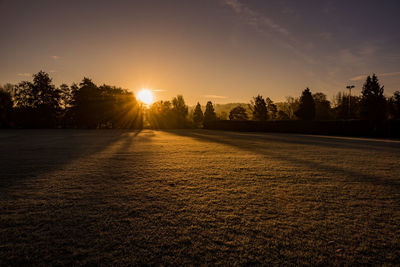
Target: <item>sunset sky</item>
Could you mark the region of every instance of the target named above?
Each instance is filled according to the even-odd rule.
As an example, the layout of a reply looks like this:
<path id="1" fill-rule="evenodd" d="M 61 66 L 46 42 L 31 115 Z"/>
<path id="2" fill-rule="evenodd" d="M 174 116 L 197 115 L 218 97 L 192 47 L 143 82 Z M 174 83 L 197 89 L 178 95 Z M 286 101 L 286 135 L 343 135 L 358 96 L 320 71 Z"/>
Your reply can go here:
<path id="1" fill-rule="evenodd" d="M 306 1 L 292 0 L 145 0 L 138 1 L 104 0 L 91 1 L 87 0 L 34 0 L 0 0 L 1 21 L 0 26 L 0 84 L 30 79 L 32 74 L 41 70 L 48 71 L 56 84 L 78 82 L 85 76 L 92 78 L 96 84 L 104 83 L 124 87 L 136 92 L 142 88 L 153 89 L 156 99 L 167 100 L 178 94 L 182 94 L 187 102 L 192 105 L 199 101 L 204 104 L 208 99 L 218 103 L 247 102 L 255 95 L 260 94 L 281 102 L 287 96 L 298 96 L 307 85 L 313 92 L 322 91 L 330 98 L 350 84 L 356 85 L 354 92 L 358 95 L 366 75 L 376 73 L 385 87 L 385 94 L 390 95 L 400 88 L 400 0 L 310 0 Z"/>

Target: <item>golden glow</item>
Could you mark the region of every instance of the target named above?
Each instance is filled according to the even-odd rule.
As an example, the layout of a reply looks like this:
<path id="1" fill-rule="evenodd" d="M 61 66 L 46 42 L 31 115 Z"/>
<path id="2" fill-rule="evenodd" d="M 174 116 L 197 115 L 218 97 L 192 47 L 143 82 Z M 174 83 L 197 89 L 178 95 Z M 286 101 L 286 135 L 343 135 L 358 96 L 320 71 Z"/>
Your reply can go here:
<path id="1" fill-rule="evenodd" d="M 152 92 L 150 90 L 146 89 L 141 89 L 137 94 L 137 99 L 147 105 L 149 105 L 153 103 L 154 101 L 154 96 Z"/>

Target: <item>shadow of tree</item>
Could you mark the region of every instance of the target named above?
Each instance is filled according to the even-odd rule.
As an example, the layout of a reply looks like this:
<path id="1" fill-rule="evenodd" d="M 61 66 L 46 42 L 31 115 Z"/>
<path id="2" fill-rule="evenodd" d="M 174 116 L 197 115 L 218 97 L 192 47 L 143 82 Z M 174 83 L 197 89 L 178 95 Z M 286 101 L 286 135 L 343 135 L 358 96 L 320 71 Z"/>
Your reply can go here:
<path id="1" fill-rule="evenodd" d="M 130 140 L 133 136 L 127 135 L 133 131 L 123 130 L 106 130 L 102 131 L 90 130 L 11 130 L 0 134 L 0 168 L 2 172 L 0 180 L 0 188 L 7 187 L 12 185 L 25 179 L 33 179 L 41 175 L 58 169 L 72 161 L 98 153 L 106 149 L 113 144 L 122 140 Z M 133 137 L 140 133 L 140 131 L 135 131 Z"/>
<path id="2" fill-rule="evenodd" d="M 337 165 L 324 163 L 319 161 L 311 160 L 303 156 L 301 150 L 296 152 L 296 154 L 285 152 L 276 149 L 272 149 L 266 146 L 272 142 L 279 147 L 279 144 L 301 145 L 310 149 L 314 146 L 316 152 L 318 147 L 344 149 L 351 149 L 359 151 L 360 155 L 369 151 L 389 151 L 396 155 L 400 155 L 400 141 L 387 142 L 378 140 L 360 140 L 349 138 L 299 135 L 293 134 L 265 134 L 239 133 L 218 131 L 204 130 L 192 131 L 188 130 L 186 131 L 166 131 L 170 133 L 195 139 L 202 141 L 212 142 L 231 146 L 246 151 L 266 156 L 272 157 L 280 161 L 302 166 L 307 169 L 312 169 L 324 173 L 328 173 L 345 180 L 349 182 L 364 182 L 391 187 L 400 188 L 400 183 L 394 179 L 379 176 L 373 173 L 363 173 L 363 172 Z"/>

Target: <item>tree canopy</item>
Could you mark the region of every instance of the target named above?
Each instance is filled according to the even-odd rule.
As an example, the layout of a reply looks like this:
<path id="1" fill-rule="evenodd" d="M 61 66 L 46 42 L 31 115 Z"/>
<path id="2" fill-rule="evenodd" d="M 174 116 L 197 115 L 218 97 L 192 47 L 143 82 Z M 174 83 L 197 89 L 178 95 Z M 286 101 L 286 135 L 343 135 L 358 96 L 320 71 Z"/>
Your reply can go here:
<path id="1" fill-rule="evenodd" d="M 315 117 L 315 103 L 313 97 L 309 88 L 306 88 L 302 93 L 301 97 L 300 98 L 299 107 L 294 114 L 302 120 L 313 120 Z"/>
<path id="2" fill-rule="evenodd" d="M 208 122 L 215 121 L 217 119 L 212 102 L 210 101 L 208 101 L 206 105 L 206 109 L 204 113 L 204 122 Z"/>
<path id="3" fill-rule="evenodd" d="M 248 116 L 246 110 L 246 109 L 241 106 L 237 106 L 231 110 L 229 114 L 229 119 L 232 120 L 243 121 L 248 120 Z"/>
<path id="4" fill-rule="evenodd" d="M 384 96 L 384 86 L 381 86 L 377 77 L 374 73 L 372 76 L 368 76 L 363 86 L 361 94 L 361 104 L 360 108 L 361 108 L 360 112 L 361 118 L 373 121 L 381 121 L 385 119 L 387 114 L 386 105 L 386 99 Z"/>
<path id="5" fill-rule="evenodd" d="M 259 96 L 254 97 L 252 103 L 251 109 L 252 109 L 253 116 L 253 120 L 264 121 L 268 120 L 268 111 L 267 106 L 265 101 L 261 95 L 257 95 Z"/>

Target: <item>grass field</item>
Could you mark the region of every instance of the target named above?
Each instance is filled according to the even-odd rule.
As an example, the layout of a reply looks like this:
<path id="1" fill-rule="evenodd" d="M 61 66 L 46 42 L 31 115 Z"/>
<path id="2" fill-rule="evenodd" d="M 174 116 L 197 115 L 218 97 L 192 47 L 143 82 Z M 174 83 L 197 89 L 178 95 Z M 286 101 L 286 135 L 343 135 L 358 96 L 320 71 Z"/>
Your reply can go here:
<path id="1" fill-rule="evenodd" d="M 63 265 L 79 264 L 130 265 L 154 264 L 159 265 L 347 265 L 397 265 L 400 260 L 400 141 L 280 134 L 239 133 L 198 130 L 152 131 L 130 132 L 126 131 L 32 130 L 0 131 L 0 266 L 29 264 L 36 265 L 46 264 Z"/>

